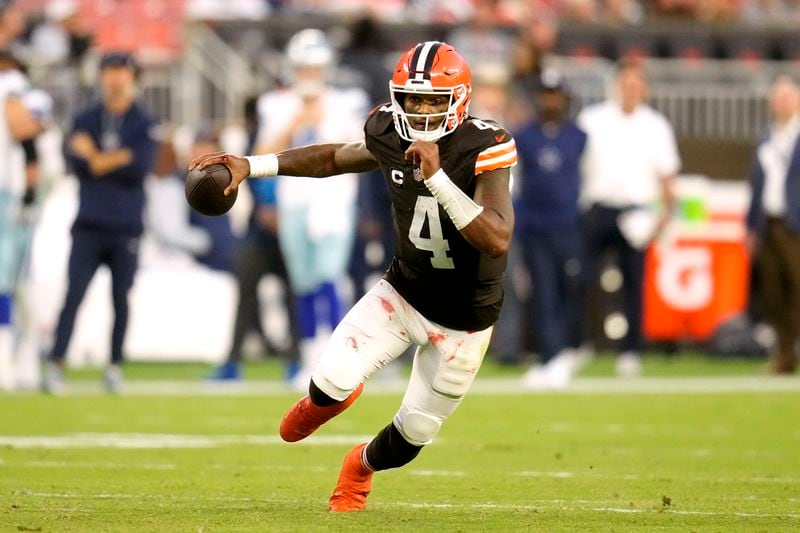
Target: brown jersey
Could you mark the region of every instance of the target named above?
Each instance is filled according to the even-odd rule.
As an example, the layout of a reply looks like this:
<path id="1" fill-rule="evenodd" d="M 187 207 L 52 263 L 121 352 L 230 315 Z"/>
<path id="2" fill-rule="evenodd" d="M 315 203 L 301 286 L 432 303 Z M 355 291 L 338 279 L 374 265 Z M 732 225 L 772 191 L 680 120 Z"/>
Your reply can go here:
<path id="1" fill-rule="evenodd" d="M 391 198 L 395 237 L 395 255 L 384 277 L 417 311 L 430 320 L 450 328 L 467 331 L 485 329 L 497 321 L 503 299 L 503 277 L 506 264 L 505 256 L 493 259 L 467 242 L 424 184 L 419 169 L 404 159 L 404 153 L 409 144 L 401 139 L 395 131 L 390 105 L 384 105 L 371 113 L 365 125 L 365 140 L 367 148 L 377 160 L 385 177 Z M 469 196 L 474 197 L 477 174 L 491 170 L 513 166 L 517 160 L 514 142 L 510 134 L 492 122 L 468 117 L 458 128 L 438 141 L 441 167 L 455 184 Z"/>

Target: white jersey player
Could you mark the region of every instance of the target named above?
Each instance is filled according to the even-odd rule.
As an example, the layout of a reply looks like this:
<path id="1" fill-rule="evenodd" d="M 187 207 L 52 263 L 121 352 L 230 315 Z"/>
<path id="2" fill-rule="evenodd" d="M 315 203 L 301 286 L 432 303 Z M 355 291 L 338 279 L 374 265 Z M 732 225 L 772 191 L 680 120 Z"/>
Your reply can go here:
<path id="1" fill-rule="evenodd" d="M 318 352 L 342 317 L 342 304 L 335 284 L 345 275 L 354 241 L 357 185 L 357 175 L 349 172 L 324 181 L 279 177 L 276 194 L 279 220 L 279 238 L 291 285 L 297 299 L 297 315 L 300 338 L 301 368 L 295 381 L 301 388 L 306 386 Z M 260 125 L 256 151 L 266 153 L 308 144 L 340 142 L 361 136 L 368 103 L 367 95 L 359 89 L 338 89 L 329 85 L 327 79 L 334 62 L 334 54 L 323 31 L 308 28 L 294 35 L 287 44 L 286 57 L 290 80 L 286 88 L 266 93 L 259 99 L 258 109 Z M 324 308 L 326 316 L 316 316 Z"/>
<path id="2" fill-rule="evenodd" d="M 28 140 L 27 152 L 33 151 L 32 140 L 43 129 L 36 112 L 39 96 L 32 88 L 28 80 L 18 69 L 10 68 L 0 70 L 0 161 L 0 389 L 9 389 L 15 387 L 16 375 L 14 367 L 15 337 L 13 328 L 14 316 L 13 301 L 25 259 L 28 241 L 30 237 L 24 215 L 25 206 L 31 202 L 35 176 L 26 173 L 26 151 L 21 143 Z M 47 108 L 48 102 L 46 98 L 44 103 Z"/>

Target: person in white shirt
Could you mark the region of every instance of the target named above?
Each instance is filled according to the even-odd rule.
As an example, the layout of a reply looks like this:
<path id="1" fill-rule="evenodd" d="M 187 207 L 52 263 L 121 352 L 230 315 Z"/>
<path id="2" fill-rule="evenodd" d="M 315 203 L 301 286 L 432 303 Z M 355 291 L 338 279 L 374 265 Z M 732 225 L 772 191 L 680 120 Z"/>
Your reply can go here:
<path id="1" fill-rule="evenodd" d="M 648 79 L 640 62 L 622 62 L 618 68 L 614 84 L 615 94 L 606 101 L 585 108 L 577 118 L 578 125 L 589 135 L 584 162 L 581 201 L 584 210 L 588 280 L 595 281 L 599 274 L 599 262 L 609 249 L 616 251 L 623 280 L 627 330 L 621 342 L 621 352 L 617 362 L 617 373 L 624 376 L 637 375 L 641 372 L 642 330 L 642 305 L 645 251 L 650 242 L 657 238 L 669 218 L 673 200 L 672 185 L 681 164 L 673 131 L 666 118 L 647 104 Z"/>
<path id="2" fill-rule="evenodd" d="M 293 381 L 297 387 L 306 387 L 318 354 L 343 315 L 343 304 L 336 285 L 346 274 L 355 234 L 355 205 L 357 193 L 357 175 L 351 173 L 337 176 L 320 183 L 319 180 L 277 177 L 278 235 L 293 292 L 297 299 L 296 310 L 300 340 L 300 371 Z M 307 144 L 339 142 L 363 136 L 362 126 L 368 110 L 368 97 L 361 89 L 337 89 L 329 84 L 328 77 L 334 65 L 334 51 L 323 32 L 316 29 L 305 29 L 294 35 L 287 44 L 286 55 L 290 79 L 288 87 L 263 94 L 257 103 L 260 124 L 255 153 L 269 153 Z"/>
<path id="3" fill-rule="evenodd" d="M 770 108 L 774 121 L 767 135 L 757 148 L 755 159 L 750 175 L 752 194 L 747 220 L 749 250 L 754 254 L 760 277 L 760 288 L 767 318 L 776 330 L 778 341 L 777 349 L 773 355 L 771 369 L 776 374 L 794 373 L 797 366 L 797 343 L 800 339 L 800 89 L 795 81 L 787 76 L 781 76 L 773 83 L 770 93 Z"/>

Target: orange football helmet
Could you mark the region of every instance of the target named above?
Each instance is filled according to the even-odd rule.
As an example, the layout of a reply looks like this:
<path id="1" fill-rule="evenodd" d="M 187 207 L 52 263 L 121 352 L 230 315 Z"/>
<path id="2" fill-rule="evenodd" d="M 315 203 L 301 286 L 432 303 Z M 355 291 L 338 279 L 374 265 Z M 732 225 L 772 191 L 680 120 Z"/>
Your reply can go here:
<path id="1" fill-rule="evenodd" d="M 468 64 L 452 46 L 438 41 L 427 41 L 416 45 L 404 54 L 397 65 L 392 79 L 389 84 L 395 128 L 401 138 L 410 141 L 418 140 L 435 141 L 451 133 L 463 122 L 467 115 L 471 92 L 471 74 Z M 410 93 L 429 95 L 447 95 L 449 99 L 448 109 L 445 113 L 425 114 L 407 114 L 404 107 L 404 97 Z M 424 118 L 428 121 L 442 119 L 438 126 L 432 130 L 414 129 L 408 118 Z"/>

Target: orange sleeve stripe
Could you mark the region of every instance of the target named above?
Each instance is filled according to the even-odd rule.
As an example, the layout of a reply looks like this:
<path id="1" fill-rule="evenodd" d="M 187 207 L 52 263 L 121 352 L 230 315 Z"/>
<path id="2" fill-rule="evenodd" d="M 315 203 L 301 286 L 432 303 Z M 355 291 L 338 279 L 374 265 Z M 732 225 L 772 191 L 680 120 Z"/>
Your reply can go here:
<path id="1" fill-rule="evenodd" d="M 502 150 L 496 151 L 492 153 L 482 153 L 478 156 L 477 160 L 478 162 L 489 160 L 497 157 L 502 156 L 507 154 L 516 153 L 515 147 L 513 145 Z"/>
<path id="2" fill-rule="evenodd" d="M 477 174 L 488 171 L 514 166 L 517 162 L 516 150 L 501 157 L 497 157 L 476 163 L 475 172 Z"/>
<path id="3" fill-rule="evenodd" d="M 491 156 L 506 151 L 510 149 L 515 149 L 515 141 L 512 139 L 504 143 L 492 146 L 483 150 L 483 151 L 479 153 L 478 157 Z"/>

